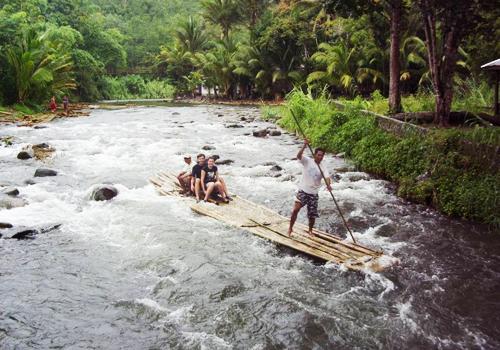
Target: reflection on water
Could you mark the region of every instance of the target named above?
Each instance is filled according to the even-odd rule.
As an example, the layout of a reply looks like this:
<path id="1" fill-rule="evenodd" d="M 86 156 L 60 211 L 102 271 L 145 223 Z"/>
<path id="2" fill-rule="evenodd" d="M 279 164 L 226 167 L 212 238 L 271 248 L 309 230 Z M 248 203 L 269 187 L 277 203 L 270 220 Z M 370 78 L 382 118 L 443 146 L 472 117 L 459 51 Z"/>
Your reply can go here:
<path id="1" fill-rule="evenodd" d="M 0 182 L 15 185 L 29 205 L 0 212 L 0 221 L 27 228 L 62 223 L 60 228 L 28 241 L 0 239 L 0 344 L 2 348 L 123 348 L 236 349 L 427 348 L 499 348 L 500 240 L 483 227 L 445 218 L 431 210 L 399 200 L 390 184 L 355 171 L 341 159 L 327 157 L 329 170 L 343 169 L 334 187 L 335 195 L 360 242 L 381 249 L 399 258 L 400 264 L 381 274 L 348 272 L 332 264 L 322 264 L 215 221 L 192 213 L 186 201 L 158 196 L 146 179 L 159 170 L 180 171 L 184 153 L 198 154 L 205 145 L 215 146 L 212 152 L 235 163 L 218 167 L 232 191 L 288 215 L 301 166 L 293 160 L 299 145 L 291 134 L 260 139 L 248 135 L 254 129 L 271 125 L 254 119 L 259 110 L 247 107 L 156 107 L 107 111 L 95 110 L 89 118 L 58 120 L 44 129 L 9 126 L 0 128 L 0 136 L 14 135 L 15 145 L 0 148 Z M 56 156 L 43 166 L 58 170 L 58 177 L 32 179 L 35 170 L 42 165 L 35 160 L 19 161 L 15 156 L 27 144 L 47 142 L 56 148 Z M 327 193 L 321 193 L 319 227 L 344 234 L 342 224 Z M 93 184 L 112 183 L 121 191 L 117 197 L 108 203 L 88 200 Z M 283 168 L 279 176 L 270 170 L 272 161 Z M 36 181 L 32 186 L 24 183 L 27 178 Z M 239 123 L 243 128 L 225 127 Z"/>

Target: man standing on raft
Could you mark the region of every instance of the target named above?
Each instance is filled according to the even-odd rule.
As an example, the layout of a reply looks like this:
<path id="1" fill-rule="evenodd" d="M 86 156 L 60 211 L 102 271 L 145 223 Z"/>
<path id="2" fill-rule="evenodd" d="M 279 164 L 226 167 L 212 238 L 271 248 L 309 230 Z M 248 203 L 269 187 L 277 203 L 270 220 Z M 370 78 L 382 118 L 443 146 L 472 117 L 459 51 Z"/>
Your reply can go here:
<path id="1" fill-rule="evenodd" d="M 291 216 L 288 235 L 291 236 L 294 224 L 297 218 L 298 213 L 303 206 L 307 206 L 307 215 L 309 219 L 309 235 L 314 236 L 313 227 L 315 223 L 315 219 L 319 217 L 317 209 L 319 196 L 318 197 L 318 192 L 321 185 L 322 175 L 319 167 L 321 167 L 326 180 L 327 189 L 331 192 L 331 180 L 327 169 L 320 164 L 324 157 L 325 151 L 319 147 L 315 149 L 313 159 L 303 155 L 305 148 L 309 145 L 309 141 L 305 138 L 304 144 L 297 154 L 297 158 L 304 168 L 302 178 L 298 186 L 298 190 Z"/>

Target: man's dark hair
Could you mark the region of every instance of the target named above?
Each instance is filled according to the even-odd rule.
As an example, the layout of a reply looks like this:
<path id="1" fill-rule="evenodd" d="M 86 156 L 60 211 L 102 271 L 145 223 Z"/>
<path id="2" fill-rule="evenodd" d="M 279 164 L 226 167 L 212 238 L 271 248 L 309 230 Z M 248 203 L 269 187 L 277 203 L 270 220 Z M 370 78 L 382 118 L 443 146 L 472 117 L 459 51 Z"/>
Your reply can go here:
<path id="1" fill-rule="evenodd" d="M 201 153 L 197 155 L 197 158 L 204 157 L 205 157 L 205 154 Z"/>
<path id="2" fill-rule="evenodd" d="M 319 152 L 323 152 L 324 155 L 326 153 L 324 149 L 320 147 L 316 148 L 314 151 L 314 155 L 315 155 Z"/>
<path id="3" fill-rule="evenodd" d="M 215 163 L 215 158 L 212 156 L 210 156 L 210 158 L 209 156 L 207 160 L 211 160 L 210 159 L 214 161 Z"/>

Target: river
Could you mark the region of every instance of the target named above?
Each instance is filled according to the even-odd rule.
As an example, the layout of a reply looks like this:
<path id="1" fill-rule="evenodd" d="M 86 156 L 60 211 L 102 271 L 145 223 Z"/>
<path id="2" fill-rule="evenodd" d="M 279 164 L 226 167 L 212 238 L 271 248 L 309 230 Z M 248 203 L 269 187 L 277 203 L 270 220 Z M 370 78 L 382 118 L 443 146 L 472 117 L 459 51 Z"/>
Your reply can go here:
<path id="1" fill-rule="evenodd" d="M 257 139 L 248 133 L 271 124 L 258 120 L 247 122 L 260 113 L 253 107 L 190 106 L 156 106 L 92 111 L 90 117 L 59 119 L 43 128 L 0 126 L 0 136 L 14 135 L 14 145 L 0 147 L 0 182 L 16 186 L 28 205 L 11 209 L 0 209 L 0 221 L 15 225 L 12 230 L 61 224 L 60 228 L 37 236 L 35 240 L 0 239 L 0 349 L 10 349 L 356 349 L 500 349 L 500 235 L 489 232 L 486 227 L 444 217 L 433 210 L 398 199 L 392 184 L 357 171 L 342 159 L 329 155 L 324 159 L 331 172 L 338 172 L 333 190 L 359 242 L 382 250 L 400 260 L 382 273 L 354 273 L 332 264 L 323 264 L 216 221 L 193 213 L 185 200 L 159 196 L 147 179 L 160 170 L 180 171 L 183 153 L 198 154 L 205 145 L 216 147 L 211 152 L 235 163 L 218 167 L 231 191 L 288 216 L 301 167 L 294 159 L 300 143 L 292 134 Z M 346 235 L 328 193 L 321 192 L 319 228 Z M 46 142 L 56 148 L 55 156 L 44 163 L 34 160 L 20 161 L 15 156 L 25 145 Z M 109 202 L 98 202 L 88 199 L 94 185 L 108 182 L 119 188 L 119 195 Z M 60 172 L 56 177 L 32 178 L 37 167 L 49 167 Z M 266 162 L 274 162 L 284 169 L 277 175 Z"/>

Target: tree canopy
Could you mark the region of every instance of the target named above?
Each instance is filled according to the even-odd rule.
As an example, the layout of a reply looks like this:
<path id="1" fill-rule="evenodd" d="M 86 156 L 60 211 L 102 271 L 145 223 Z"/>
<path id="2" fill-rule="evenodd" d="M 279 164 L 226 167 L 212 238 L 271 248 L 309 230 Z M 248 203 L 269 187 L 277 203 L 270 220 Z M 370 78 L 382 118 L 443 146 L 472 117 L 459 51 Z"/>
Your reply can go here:
<path id="1" fill-rule="evenodd" d="M 122 0 L 0 0 L 0 103 L 38 103 L 51 94 L 71 93 L 82 100 L 94 100 L 113 95 L 108 91 L 117 77 L 138 74 L 144 79 L 159 79 L 174 86 L 179 94 L 193 94 L 203 85 L 216 96 L 228 98 L 281 98 L 295 87 L 312 91 L 327 91 L 332 96 L 366 96 L 376 91 L 389 96 L 395 112 L 401 109 L 399 94 L 410 94 L 432 89 L 437 97 L 436 104 L 448 103 L 448 107 L 439 109 L 439 114 L 448 114 L 453 90 L 467 79 L 475 79 L 482 73 L 478 68 L 482 63 L 500 57 L 500 44 L 496 39 L 500 30 L 500 8 L 478 0 L 451 2 L 436 0 L 379 0 L 375 1 L 297 0 Z"/>

